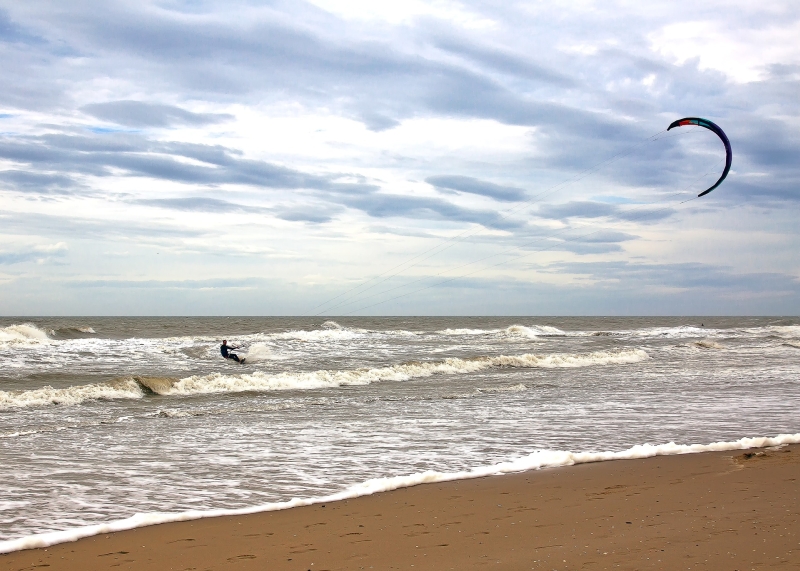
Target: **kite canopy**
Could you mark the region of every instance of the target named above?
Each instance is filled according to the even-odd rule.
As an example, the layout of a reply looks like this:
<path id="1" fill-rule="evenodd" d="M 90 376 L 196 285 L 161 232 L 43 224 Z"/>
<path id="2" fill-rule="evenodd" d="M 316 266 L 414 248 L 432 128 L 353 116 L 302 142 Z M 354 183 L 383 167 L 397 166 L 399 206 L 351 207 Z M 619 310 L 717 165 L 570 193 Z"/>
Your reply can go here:
<path id="1" fill-rule="evenodd" d="M 693 117 L 688 117 L 674 121 L 668 128 L 667 131 L 675 127 L 693 125 L 703 127 L 712 131 L 721 139 L 725 147 L 726 153 L 726 162 L 724 170 L 718 180 L 709 188 L 698 195 L 698 197 L 702 197 L 718 187 L 727 176 L 731 167 L 732 159 L 732 152 L 730 142 L 728 138 L 721 128 L 713 122 L 706 119 Z"/>

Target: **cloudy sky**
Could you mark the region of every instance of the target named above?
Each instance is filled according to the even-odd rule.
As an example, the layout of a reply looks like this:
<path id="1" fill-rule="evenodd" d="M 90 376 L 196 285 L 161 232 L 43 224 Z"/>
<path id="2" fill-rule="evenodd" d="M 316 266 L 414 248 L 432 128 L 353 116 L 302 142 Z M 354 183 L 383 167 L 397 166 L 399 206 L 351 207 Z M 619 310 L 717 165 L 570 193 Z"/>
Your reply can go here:
<path id="1" fill-rule="evenodd" d="M 344 315 L 507 314 L 799 314 L 800 306 L 800 6 L 788 1 L 598 2 L 365 0 L 247 1 L 168 0 L 39 2 L 1 1 L 0 16 L 0 313 L 7 315 L 79 314 Z M 670 122 L 684 116 L 702 116 L 718 123 L 730 136 L 735 158 L 727 182 L 703 199 L 689 200 L 714 182 L 723 169 L 723 147 L 711 131 L 688 127 L 664 133 Z"/>

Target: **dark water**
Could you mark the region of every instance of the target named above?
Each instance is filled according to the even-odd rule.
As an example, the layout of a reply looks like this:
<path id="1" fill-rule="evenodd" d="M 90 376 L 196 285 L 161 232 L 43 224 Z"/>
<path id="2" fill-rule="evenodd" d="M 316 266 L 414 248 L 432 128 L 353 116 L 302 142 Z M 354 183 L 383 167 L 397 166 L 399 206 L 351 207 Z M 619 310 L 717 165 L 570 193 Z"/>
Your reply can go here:
<path id="1" fill-rule="evenodd" d="M 222 318 L 52 318 L 0 319 L 0 476 L 5 484 L 0 501 L 0 540 L 116 519 L 138 513 L 241 507 L 334 492 L 367 479 L 429 471 L 451 472 L 517 458 L 538 450 L 623 450 L 640 443 L 704 443 L 800 431 L 800 318 L 337 318 L 331 321 L 303 318 Z M 242 366 L 219 358 L 218 345 L 223 337 L 240 346 L 248 361 Z"/>

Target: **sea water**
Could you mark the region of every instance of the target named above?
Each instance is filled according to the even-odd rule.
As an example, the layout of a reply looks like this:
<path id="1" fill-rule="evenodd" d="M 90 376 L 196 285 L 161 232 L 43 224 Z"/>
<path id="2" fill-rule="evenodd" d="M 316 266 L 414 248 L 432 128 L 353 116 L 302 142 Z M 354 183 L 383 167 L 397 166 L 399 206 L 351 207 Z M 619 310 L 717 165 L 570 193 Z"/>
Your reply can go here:
<path id="1" fill-rule="evenodd" d="M 345 497 L 421 482 L 588 461 L 709 449 L 685 445 L 717 443 L 717 449 L 800 441 L 800 318 L 527 318 L 4 318 L 0 323 L 0 542 L 4 550 L 43 544 L 24 540 L 35 534 L 60 531 L 52 541 L 157 521 L 296 505 L 326 497 Z M 246 364 L 223 360 L 218 349 L 225 337 Z M 739 439 L 786 435 L 772 441 Z"/>

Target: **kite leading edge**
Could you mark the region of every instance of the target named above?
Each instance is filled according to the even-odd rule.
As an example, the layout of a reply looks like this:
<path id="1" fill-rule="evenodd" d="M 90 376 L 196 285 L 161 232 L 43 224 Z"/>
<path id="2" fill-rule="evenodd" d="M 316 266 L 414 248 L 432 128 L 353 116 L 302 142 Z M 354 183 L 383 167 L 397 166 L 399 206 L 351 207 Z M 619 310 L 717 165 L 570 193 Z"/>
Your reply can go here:
<path id="1" fill-rule="evenodd" d="M 729 173 L 732 161 L 732 151 L 729 139 L 721 128 L 713 122 L 706 119 L 694 117 L 687 117 L 675 121 L 668 127 L 667 131 L 675 127 L 694 125 L 706 128 L 714 132 L 722 141 L 725 147 L 726 153 L 726 162 L 724 170 L 718 180 L 709 188 L 698 195 L 699 198 L 709 193 L 720 185 Z"/>

